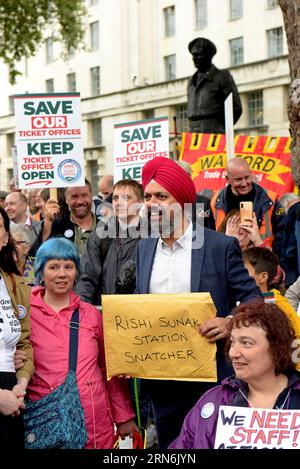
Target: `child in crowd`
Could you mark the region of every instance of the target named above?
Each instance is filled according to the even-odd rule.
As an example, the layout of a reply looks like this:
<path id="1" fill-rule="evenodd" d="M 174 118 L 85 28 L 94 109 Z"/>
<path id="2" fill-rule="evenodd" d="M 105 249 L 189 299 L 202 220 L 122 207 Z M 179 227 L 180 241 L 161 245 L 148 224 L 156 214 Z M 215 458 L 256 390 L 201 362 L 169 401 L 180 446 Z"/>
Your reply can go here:
<path id="1" fill-rule="evenodd" d="M 300 338 L 300 318 L 294 309 L 289 303 L 286 298 L 282 296 L 278 289 L 272 288 L 274 280 L 277 275 L 279 263 L 278 256 L 269 249 L 261 247 L 251 247 L 243 251 L 243 258 L 245 266 L 248 271 L 250 276 L 254 278 L 264 297 L 266 302 L 275 303 L 277 307 L 281 309 L 285 313 L 292 323 L 296 336 Z M 296 368 L 300 370 L 300 364 Z"/>

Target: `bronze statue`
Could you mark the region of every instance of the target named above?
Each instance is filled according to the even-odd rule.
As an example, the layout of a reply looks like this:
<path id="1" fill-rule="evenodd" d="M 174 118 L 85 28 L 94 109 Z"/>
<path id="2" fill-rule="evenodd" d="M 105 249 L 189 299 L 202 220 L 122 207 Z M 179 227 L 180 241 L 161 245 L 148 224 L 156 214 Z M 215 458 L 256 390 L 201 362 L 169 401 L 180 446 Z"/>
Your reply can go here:
<path id="1" fill-rule="evenodd" d="M 193 61 L 197 71 L 191 78 L 188 83 L 188 116 L 190 128 L 190 132 L 209 133 L 225 133 L 225 125 L 224 102 L 231 92 L 233 97 L 233 115 L 234 123 L 237 122 L 242 113 L 242 107 L 238 91 L 232 76 L 229 71 L 219 69 L 212 64 L 212 59 L 217 51 L 216 46 L 209 40 L 205 38 L 196 38 L 189 43 L 188 48 L 193 57 Z"/>

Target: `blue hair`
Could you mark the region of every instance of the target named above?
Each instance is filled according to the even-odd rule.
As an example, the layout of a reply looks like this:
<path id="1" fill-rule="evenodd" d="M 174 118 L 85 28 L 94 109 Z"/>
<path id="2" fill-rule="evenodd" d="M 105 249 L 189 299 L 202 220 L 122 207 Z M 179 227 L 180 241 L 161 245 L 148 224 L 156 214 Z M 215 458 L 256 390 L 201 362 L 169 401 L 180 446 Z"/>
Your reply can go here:
<path id="1" fill-rule="evenodd" d="M 36 254 L 35 260 L 34 267 L 36 282 L 40 284 L 45 266 L 48 261 L 56 259 L 70 260 L 74 262 L 77 270 L 77 276 L 81 275 L 80 274 L 80 259 L 79 254 L 77 248 L 74 243 L 67 239 L 62 237 L 57 238 L 53 238 L 49 239 L 42 244 L 38 250 Z"/>

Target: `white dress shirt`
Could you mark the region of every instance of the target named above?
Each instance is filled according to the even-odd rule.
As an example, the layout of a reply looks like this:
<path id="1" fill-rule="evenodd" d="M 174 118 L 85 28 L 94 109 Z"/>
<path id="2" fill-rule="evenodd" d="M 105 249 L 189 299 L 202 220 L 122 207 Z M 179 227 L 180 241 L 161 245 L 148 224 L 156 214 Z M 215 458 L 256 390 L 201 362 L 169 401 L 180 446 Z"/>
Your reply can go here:
<path id="1" fill-rule="evenodd" d="M 170 248 L 161 237 L 158 241 L 150 279 L 149 293 L 157 294 L 164 293 L 186 293 L 191 291 L 191 264 L 192 242 L 192 223 L 190 222 L 187 229 L 181 238 L 179 238 Z"/>

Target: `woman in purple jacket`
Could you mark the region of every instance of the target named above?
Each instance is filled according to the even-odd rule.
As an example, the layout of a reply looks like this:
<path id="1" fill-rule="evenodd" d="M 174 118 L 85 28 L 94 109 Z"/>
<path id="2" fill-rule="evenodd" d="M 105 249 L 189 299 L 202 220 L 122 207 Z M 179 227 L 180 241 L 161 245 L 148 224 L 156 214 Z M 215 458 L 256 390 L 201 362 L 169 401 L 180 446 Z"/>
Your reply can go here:
<path id="1" fill-rule="evenodd" d="M 297 357 L 297 350 L 292 355 L 291 348 L 295 336 L 291 324 L 285 314 L 273 304 L 252 302 L 237 307 L 230 327 L 230 335 L 227 345 L 227 351 L 235 372 L 235 376 L 223 380 L 221 384 L 206 392 L 186 416 L 180 434 L 168 447 L 174 449 L 210 449 L 214 448 L 219 409 L 221 405 L 244 407 L 280 409 L 300 409 L 300 374 L 295 369 Z"/>

